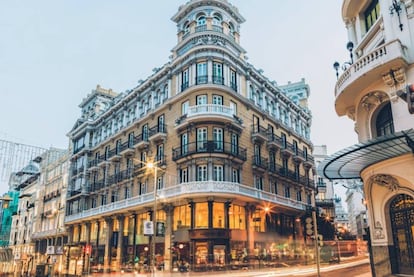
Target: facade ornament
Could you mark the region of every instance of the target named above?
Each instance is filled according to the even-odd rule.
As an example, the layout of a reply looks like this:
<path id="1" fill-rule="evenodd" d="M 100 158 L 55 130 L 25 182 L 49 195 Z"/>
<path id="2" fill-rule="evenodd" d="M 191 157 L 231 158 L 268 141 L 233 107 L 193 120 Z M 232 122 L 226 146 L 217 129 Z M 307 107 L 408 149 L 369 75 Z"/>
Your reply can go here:
<path id="1" fill-rule="evenodd" d="M 398 190 L 399 188 L 399 184 L 397 180 L 398 179 L 396 179 L 390 175 L 382 174 L 378 174 L 373 176 L 372 176 L 369 181 L 369 183 L 370 185 L 375 184 L 373 183 L 380 185 L 378 186 L 383 186 L 387 188 L 391 191 L 394 192 Z"/>
<path id="2" fill-rule="evenodd" d="M 374 231 L 374 238 L 375 240 L 384 239 L 385 237 L 381 223 L 378 221 L 375 222 Z"/>
<path id="3" fill-rule="evenodd" d="M 404 83 L 405 81 L 405 71 L 402 67 L 395 69 L 390 69 L 389 72 L 384 73 L 382 76 L 383 80 L 385 84 L 391 87 L 393 87 L 401 83 Z"/>
<path id="4" fill-rule="evenodd" d="M 371 92 L 364 96 L 361 100 L 361 106 L 365 108 L 367 110 L 365 111 L 370 111 L 372 108 L 377 106 L 383 102 L 386 97 L 386 96 L 384 93 L 380 92 L 376 91 L 378 92 Z"/>
<path id="5" fill-rule="evenodd" d="M 355 121 L 355 108 L 353 108 L 355 107 L 351 108 L 347 110 L 347 114 L 348 118 L 349 118 L 354 121 Z"/>

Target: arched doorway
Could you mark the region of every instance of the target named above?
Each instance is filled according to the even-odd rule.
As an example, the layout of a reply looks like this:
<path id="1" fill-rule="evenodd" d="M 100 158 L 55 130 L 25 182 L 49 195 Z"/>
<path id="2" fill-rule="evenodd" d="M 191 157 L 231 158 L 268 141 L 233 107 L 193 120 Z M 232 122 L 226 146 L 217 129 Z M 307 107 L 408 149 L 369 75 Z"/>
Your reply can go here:
<path id="1" fill-rule="evenodd" d="M 393 273 L 410 274 L 414 274 L 414 200 L 411 196 L 404 194 L 400 194 L 393 199 L 390 206 L 390 214 L 394 246 L 395 266 L 394 270 L 399 271 Z"/>

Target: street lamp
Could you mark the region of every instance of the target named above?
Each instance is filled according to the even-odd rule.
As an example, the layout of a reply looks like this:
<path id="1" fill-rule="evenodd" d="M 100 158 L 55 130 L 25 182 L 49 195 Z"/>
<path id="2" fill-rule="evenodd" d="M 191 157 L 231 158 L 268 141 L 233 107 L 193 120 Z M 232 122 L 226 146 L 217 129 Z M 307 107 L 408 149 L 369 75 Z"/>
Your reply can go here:
<path id="1" fill-rule="evenodd" d="M 150 169 L 154 169 L 154 185 L 153 194 L 154 198 L 153 213 L 152 217 L 153 225 L 153 230 L 151 240 L 151 247 L 152 255 L 150 255 L 151 261 L 150 260 L 150 265 L 152 269 L 152 273 L 155 274 L 156 264 L 155 266 L 155 261 L 156 241 L 155 243 L 156 235 L 155 231 L 156 233 L 157 209 L 157 167 L 154 162 L 148 162 L 147 164 L 147 168 Z"/>

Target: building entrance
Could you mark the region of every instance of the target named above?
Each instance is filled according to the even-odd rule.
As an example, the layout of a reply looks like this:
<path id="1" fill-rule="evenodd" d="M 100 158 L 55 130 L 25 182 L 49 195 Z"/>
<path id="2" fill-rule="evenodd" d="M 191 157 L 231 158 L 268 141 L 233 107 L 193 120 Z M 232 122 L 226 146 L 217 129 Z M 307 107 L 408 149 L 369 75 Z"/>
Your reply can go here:
<path id="1" fill-rule="evenodd" d="M 402 194 L 393 199 L 390 206 L 390 214 L 392 229 L 395 252 L 395 268 L 398 272 L 394 273 L 407 274 L 414 274 L 414 235 L 414 199 L 410 196 Z"/>

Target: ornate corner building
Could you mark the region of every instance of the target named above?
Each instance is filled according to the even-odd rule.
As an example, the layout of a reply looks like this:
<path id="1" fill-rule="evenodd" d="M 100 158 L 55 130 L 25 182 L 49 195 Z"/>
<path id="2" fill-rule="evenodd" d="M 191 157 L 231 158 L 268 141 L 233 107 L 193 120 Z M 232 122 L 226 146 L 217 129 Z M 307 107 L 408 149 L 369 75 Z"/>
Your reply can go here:
<path id="1" fill-rule="evenodd" d="M 294 256 L 305 251 L 302 219 L 308 206 L 313 205 L 315 167 L 310 139 L 311 115 L 306 103 L 310 92 L 304 80 L 280 87 L 246 61 L 245 51 L 240 44 L 240 26 L 245 20 L 234 6 L 227 1 L 209 0 L 191 0 L 180 7 L 172 19 L 177 26 L 177 45 L 173 48 L 170 60 L 136 87 L 120 93 L 97 86 L 80 104 L 81 116 L 68 135 L 71 141 L 69 183 L 67 197 L 65 221 L 69 236 L 65 249 L 67 274 L 102 271 L 136 270 L 154 261 L 157 267 L 172 270 L 182 261 L 190 264 L 193 270 L 204 270 L 208 267 L 217 269 L 235 267 L 252 258 L 271 260 L 281 256 Z"/>
<path id="2" fill-rule="evenodd" d="M 339 116 L 348 115 L 355 123 L 355 129 L 360 143 L 340 151 L 324 161 L 318 169 L 328 179 L 343 179 L 362 178 L 368 211 L 371 251 L 371 263 L 373 276 L 388 276 L 392 274 L 414 274 L 414 169 L 414 93 L 411 85 L 414 81 L 414 53 L 413 49 L 414 27 L 414 3 L 410 0 L 376 0 L 372 1 L 344 0 L 342 7 L 342 17 L 346 25 L 350 42 L 347 46 L 352 60 L 346 63 L 342 74 L 337 74 L 338 78 L 335 88 L 335 108 Z M 339 63 L 334 63 L 335 68 L 338 73 Z"/>

